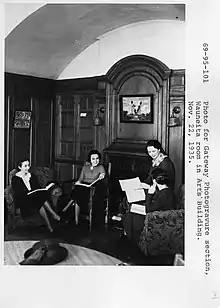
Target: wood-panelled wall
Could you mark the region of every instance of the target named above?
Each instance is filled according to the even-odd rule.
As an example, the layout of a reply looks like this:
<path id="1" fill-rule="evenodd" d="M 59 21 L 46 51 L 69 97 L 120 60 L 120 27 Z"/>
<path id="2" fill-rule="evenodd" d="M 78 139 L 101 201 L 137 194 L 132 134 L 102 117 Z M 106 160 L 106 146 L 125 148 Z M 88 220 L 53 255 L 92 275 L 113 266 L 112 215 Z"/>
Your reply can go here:
<path id="1" fill-rule="evenodd" d="M 29 159 L 34 166 L 49 166 L 53 165 L 53 106 L 53 95 L 54 91 L 53 87 L 54 83 L 52 80 L 27 76 L 6 73 L 5 76 L 5 156 L 5 186 L 8 182 L 8 174 L 11 169 L 15 167 L 18 159 L 25 157 Z M 14 128 L 13 126 L 15 111 L 32 111 L 30 129 Z"/>
<path id="2" fill-rule="evenodd" d="M 56 132 L 55 167 L 59 180 L 66 180 L 78 177 L 82 167 L 90 149 L 95 148 L 102 152 L 105 142 L 105 125 L 99 126 L 93 126 L 93 120 L 101 106 L 105 106 L 105 87 L 100 87 L 105 77 L 95 77 L 73 80 L 68 80 L 56 81 L 55 96 L 56 94 L 56 119 L 55 117 Z M 104 121 L 104 114 L 101 115 Z M 71 134 L 71 138 L 67 134 Z"/>
<path id="3" fill-rule="evenodd" d="M 94 147 L 101 151 L 117 143 L 117 151 L 122 150 L 122 157 L 129 147 L 128 153 L 132 152 L 131 147 L 135 148 L 132 159 L 135 155 L 144 156 L 143 148 L 146 140 L 153 138 L 158 139 L 162 144 L 175 164 L 177 176 L 176 187 L 184 181 L 184 105 L 185 89 L 184 70 L 171 71 L 164 65 L 159 62 L 153 70 L 154 60 L 139 56 L 138 62 L 136 56 L 126 59 L 123 63 L 117 64 L 104 76 L 72 80 L 55 81 L 39 78 L 6 73 L 5 79 L 5 179 L 7 184 L 8 171 L 14 167 L 16 160 L 22 156 L 29 156 L 33 165 L 56 167 L 58 179 L 62 180 L 69 179 L 72 175 L 77 176 L 82 165 L 89 147 Z M 154 94 L 154 120 L 152 124 L 126 123 L 120 123 L 119 94 Z M 68 121 L 72 121 L 70 127 L 79 126 L 77 131 L 73 141 L 81 146 L 72 147 L 72 152 L 67 156 L 59 154 L 57 137 L 59 129 L 57 119 L 59 111 L 59 103 L 65 107 L 65 101 L 73 107 L 73 120 L 68 116 Z M 32 111 L 32 122 L 31 129 L 13 129 L 14 114 L 16 110 Z M 174 106 L 179 106 L 182 111 L 178 115 L 181 125 L 172 127 L 167 125 Z M 88 128 L 84 118 L 80 118 L 80 113 L 86 113 L 85 106 L 89 105 L 90 125 L 93 131 L 88 145 L 85 133 Z M 103 120 L 103 126 L 93 126 L 91 121 L 100 107 L 104 107 L 104 113 L 99 114 Z M 131 62 L 132 66 L 122 64 Z M 136 66 L 136 71 L 133 70 L 132 65 Z M 135 169 L 139 170 L 137 163 Z M 137 145 L 138 150 L 132 145 Z"/>

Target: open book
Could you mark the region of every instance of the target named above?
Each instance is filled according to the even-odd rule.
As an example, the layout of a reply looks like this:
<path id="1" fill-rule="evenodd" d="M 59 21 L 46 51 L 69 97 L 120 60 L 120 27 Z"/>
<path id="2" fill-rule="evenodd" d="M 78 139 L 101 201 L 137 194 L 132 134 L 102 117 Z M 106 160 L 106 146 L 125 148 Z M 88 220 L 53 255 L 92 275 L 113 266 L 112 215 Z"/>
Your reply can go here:
<path id="1" fill-rule="evenodd" d="M 90 187 L 96 183 L 98 180 L 99 182 L 99 178 L 95 180 L 91 183 L 81 182 L 75 182 L 75 186 L 76 185 L 87 187 Z"/>
<path id="2" fill-rule="evenodd" d="M 141 183 L 139 177 L 137 177 L 135 178 L 123 180 L 119 180 L 120 186 L 121 184 L 121 189 L 126 192 L 127 199 L 129 203 L 146 200 L 145 199 L 145 194 L 144 189 L 148 189 L 148 185 L 144 183 Z"/>
<path id="3" fill-rule="evenodd" d="M 35 190 L 28 192 L 27 196 L 28 195 L 29 195 L 39 192 L 47 191 L 48 190 L 53 186 L 55 185 L 55 183 L 51 183 L 49 184 L 44 188 L 35 189 Z"/>

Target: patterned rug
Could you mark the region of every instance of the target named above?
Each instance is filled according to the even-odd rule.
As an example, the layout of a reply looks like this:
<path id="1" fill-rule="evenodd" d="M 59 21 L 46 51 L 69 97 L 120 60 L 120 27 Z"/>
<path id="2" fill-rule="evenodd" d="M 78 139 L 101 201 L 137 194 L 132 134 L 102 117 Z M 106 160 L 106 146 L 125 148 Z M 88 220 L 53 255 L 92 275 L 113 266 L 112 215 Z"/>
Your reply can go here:
<path id="1" fill-rule="evenodd" d="M 68 251 L 68 257 L 63 261 L 56 265 L 87 265 L 91 266 L 96 265 L 107 265 L 111 266 L 120 265 L 129 265 L 124 263 L 117 259 L 106 254 L 87 248 L 80 246 L 67 244 L 65 243 L 60 243 L 61 246 L 65 247 Z M 4 265 L 18 265 L 24 259 L 24 255 L 25 251 L 32 247 L 36 241 L 5 241 L 4 244 Z"/>

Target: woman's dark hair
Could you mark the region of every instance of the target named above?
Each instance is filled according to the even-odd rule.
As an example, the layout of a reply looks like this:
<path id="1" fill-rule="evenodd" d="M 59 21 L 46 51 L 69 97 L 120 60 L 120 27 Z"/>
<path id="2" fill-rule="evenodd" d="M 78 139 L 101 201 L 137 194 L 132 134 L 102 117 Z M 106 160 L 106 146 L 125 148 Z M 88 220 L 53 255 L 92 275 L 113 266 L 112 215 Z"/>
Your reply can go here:
<path id="1" fill-rule="evenodd" d="M 21 158 L 17 161 L 16 166 L 16 167 L 19 171 L 19 168 L 17 167 L 22 167 L 22 163 L 26 161 L 30 162 L 29 158 L 28 157 L 25 157 Z"/>
<path id="2" fill-rule="evenodd" d="M 92 150 L 90 150 L 89 154 L 88 152 L 87 162 L 91 163 L 91 156 L 95 154 L 97 154 L 99 158 L 100 161 L 101 159 L 101 154 L 98 150 L 94 149 Z"/>
<path id="3" fill-rule="evenodd" d="M 157 140 L 148 140 L 146 144 L 146 147 L 145 147 L 147 155 L 148 155 L 148 152 L 147 148 L 152 146 L 153 147 L 159 150 L 160 150 L 161 153 L 166 154 L 166 153 L 163 149 L 161 143 Z"/>
<path id="4" fill-rule="evenodd" d="M 161 168 L 157 168 L 153 170 L 151 174 L 153 180 L 154 179 L 155 179 L 157 183 L 162 185 L 165 184 L 169 186 L 169 177 L 167 173 L 162 169 Z"/>

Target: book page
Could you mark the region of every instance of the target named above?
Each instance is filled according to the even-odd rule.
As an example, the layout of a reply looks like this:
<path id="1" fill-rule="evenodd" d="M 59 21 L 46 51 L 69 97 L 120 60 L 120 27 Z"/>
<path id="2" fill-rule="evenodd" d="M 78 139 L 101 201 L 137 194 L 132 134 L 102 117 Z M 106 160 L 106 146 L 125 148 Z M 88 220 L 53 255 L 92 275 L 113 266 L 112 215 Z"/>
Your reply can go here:
<path id="1" fill-rule="evenodd" d="M 45 188 L 40 188 L 35 190 L 34 190 L 27 193 L 27 195 L 29 195 L 39 192 L 47 191 L 47 189 Z"/>
<path id="2" fill-rule="evenodd" d="M 74 185 L 82 186 L 87 187 L 91 187 L 92 184 L 88 184 L 80 182 L 76 182 Z"/>
<path id="3" fill-rule="evenodd" d="M 76 182 L 75 185 L 85 186 L 86 187 L 90 187 L 98 181 L 99 181 L 99 178 L 95 180 L 91 183 L 90 184 L 85 182 Z"/>
<path id="4" fill-rule="evenodd" d="M 51 187 L 55 185 L 55 183 L 51 183 L 47 185 L 46 188 L 47 190 L 51 188 Z"/>

